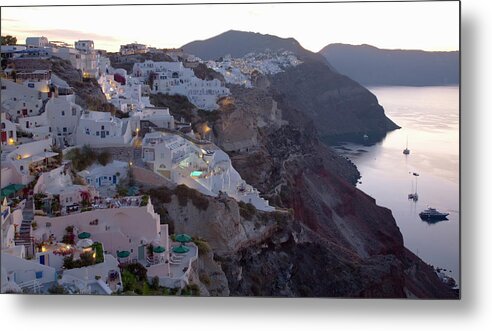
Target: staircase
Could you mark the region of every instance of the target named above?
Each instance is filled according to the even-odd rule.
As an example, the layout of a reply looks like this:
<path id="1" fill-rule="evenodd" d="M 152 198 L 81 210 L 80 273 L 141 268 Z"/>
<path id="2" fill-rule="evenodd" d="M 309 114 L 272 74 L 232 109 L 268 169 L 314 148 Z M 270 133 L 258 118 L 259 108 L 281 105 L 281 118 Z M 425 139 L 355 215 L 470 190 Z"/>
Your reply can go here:
<path id="1" fill-rule="evenodd" d="M 16 236 L 14 240 L 16 246 L 23 245 L 25 248 L 27 257 L 28 256 L 34 256 L 34 238 L 31 234 L 31 224 L 32 220 L 28 220 L 24 219 L 23 220 L 21 224 L 19 232 Z"/>

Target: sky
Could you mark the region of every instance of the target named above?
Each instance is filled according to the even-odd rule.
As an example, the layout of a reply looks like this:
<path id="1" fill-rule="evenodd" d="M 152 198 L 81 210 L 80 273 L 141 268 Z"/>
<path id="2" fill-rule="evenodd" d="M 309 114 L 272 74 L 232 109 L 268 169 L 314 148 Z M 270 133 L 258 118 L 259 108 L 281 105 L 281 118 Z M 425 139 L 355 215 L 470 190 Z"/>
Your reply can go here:
<path id="1" fill-rule="evenodd" d="M 191 41 L 207 39 L 230 29 L 270 34 L 285 38 L 292 37 L 299 41 L 304 48 L 316 52 L 330 43 L 369 44 L 380 48 L 399 49 L 420 49 L 432 51 L 447 51 L 459 49 L 459 4 L 456 0 L 440 2 L 390 3 L 335 3 L 305 4 L 203 5 L 181 6 L 142 6 L 30 7 L 1 7 L 1 35 L 10 34 L 16 36 L 19 43 L 24 43 L 27 36 L 44 36 L 51 40 L 64 41 L 70 43 L 80 39 L 93 39 L 96 48 L 117 51 L 120 45 L 135 42 L 161 48 L 177 48 Z M 9 4 L 21 4 L 18 0 Z M 122 3 L 126 0 L 120 0 L 115 3 Z M 106 4 L 113 0 L 106 0 Z"/>

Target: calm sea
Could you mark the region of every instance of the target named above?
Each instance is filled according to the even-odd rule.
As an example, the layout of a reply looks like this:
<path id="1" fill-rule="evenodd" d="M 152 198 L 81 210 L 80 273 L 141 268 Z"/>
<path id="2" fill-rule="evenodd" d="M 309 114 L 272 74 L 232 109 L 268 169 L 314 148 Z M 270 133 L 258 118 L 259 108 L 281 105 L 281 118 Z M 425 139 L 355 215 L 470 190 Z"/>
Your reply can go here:
<path id="1" fill-rule="evenodd" d="M 390 133 L 380 142 L 370 145 L 346 143 L 336 147 L 339 152 L 352 160 L 358 168 L 362 177 L 358 187 L 375 199 L 377 204 L 391 209 L 404 238 L 405 246 L 415 253 L 426 262 L 437 267 L 444 268 L 459 284 L 459 92 L 459 87 L 375 87 L 369 89 L 374 93 L 385 110 L 386 115 L 403 128 Z M 428 223 L 421 220 L 418 213 L 430 206 L 450 214 L 447 221 Z M 416 202 L 407 199 L 408 194 L 415 191 L 415 185 L 420 199 Z M 402 153 L 408 140 L 410 153 L 407 157 Z M 414 172 L 420 175 L 415 177 Z"/>

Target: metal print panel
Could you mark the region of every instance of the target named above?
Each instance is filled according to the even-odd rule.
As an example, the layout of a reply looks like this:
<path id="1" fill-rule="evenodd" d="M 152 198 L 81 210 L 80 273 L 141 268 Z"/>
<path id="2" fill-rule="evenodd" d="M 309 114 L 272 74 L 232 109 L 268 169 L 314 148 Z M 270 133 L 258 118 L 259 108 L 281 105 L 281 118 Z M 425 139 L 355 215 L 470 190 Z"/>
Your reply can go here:
<path id="1" fill-rule="evenodd" d="M 308 297 L 455 299 L 460 298 L 459 99 L 460 92 L 459 1 L 429 2 L 281 3 L 237 4 L 1 7 L 1 292 L 26 294 Z"/>

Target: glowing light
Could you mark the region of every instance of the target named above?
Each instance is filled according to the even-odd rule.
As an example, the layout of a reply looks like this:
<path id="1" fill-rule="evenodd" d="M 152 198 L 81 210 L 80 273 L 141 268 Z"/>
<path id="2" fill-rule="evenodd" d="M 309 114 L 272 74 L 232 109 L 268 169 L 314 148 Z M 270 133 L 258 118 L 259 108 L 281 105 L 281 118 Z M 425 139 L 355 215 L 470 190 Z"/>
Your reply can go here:
<path id="1" fill-rule="evenodd" d="M 46 247 L 44 246 L 42 246 L 41 249 L 42 252 L 46 252 Z"/>
<path id="2" fill-rule="evenodd" d="M 96 257 L 96 255 L 95 251 L 92 255 L 92 256 L 95 260 Z"/>
<path id="3" fill-rule="evenodd" d="M 9 138 L 8 143 L 9 145 L 13 145 L 15 142 L 13 138 Z"/>

